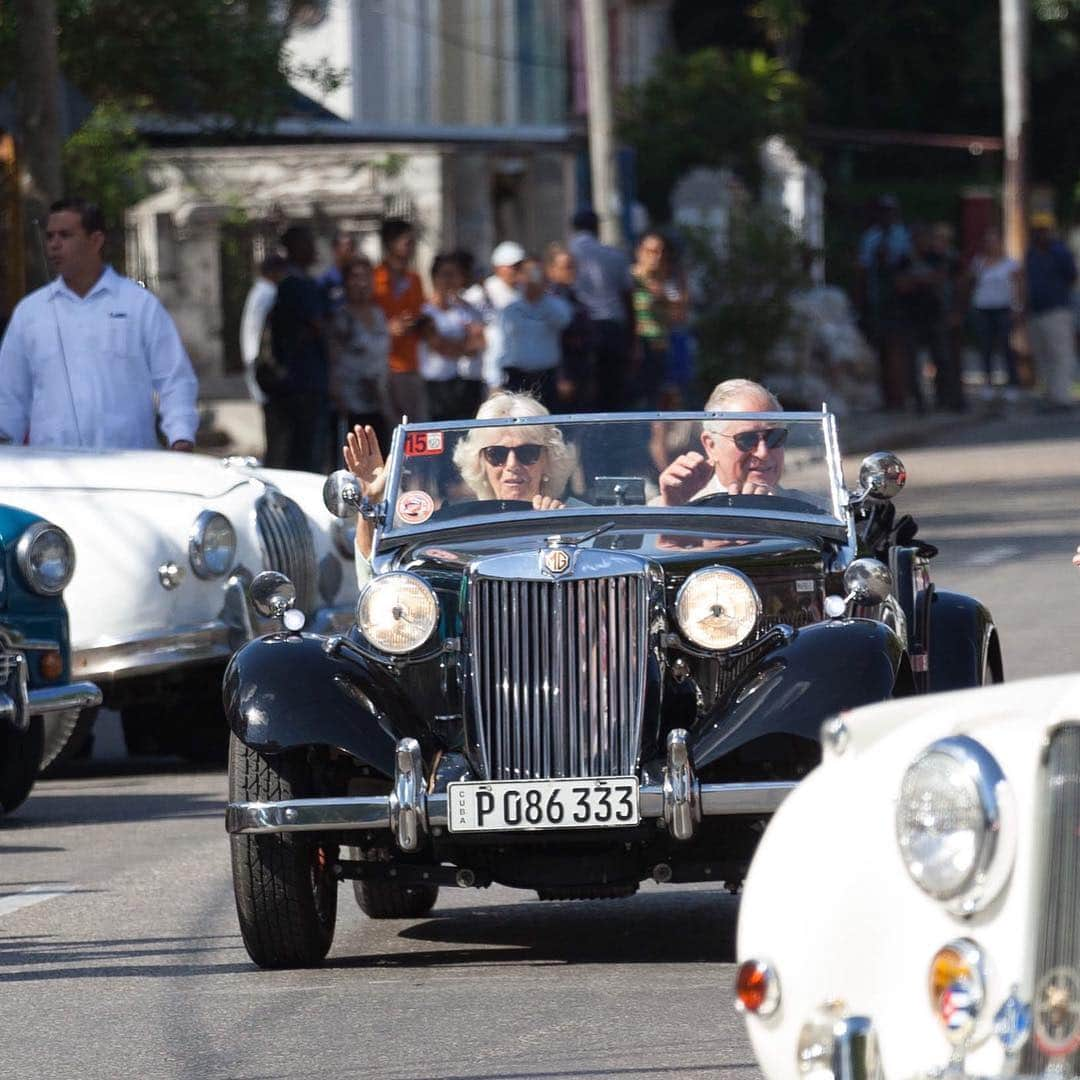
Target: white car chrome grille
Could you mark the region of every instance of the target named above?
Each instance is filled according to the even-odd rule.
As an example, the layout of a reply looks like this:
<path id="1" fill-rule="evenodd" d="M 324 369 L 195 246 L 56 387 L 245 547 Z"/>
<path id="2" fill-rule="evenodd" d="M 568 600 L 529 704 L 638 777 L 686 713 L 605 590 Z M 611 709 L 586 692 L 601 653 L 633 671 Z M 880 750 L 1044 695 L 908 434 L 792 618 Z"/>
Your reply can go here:
<path id="1" fill-rule="evenodd" d="M 297 503 L 277 491 L 268 491 L 256 503 L 256 524 L 263 550 L 264 569 L 277 571 L 289 577 L 296 589 L 296 607 L 309 614 L 316 608 L 317 570 L 315 547 L 306 515 Z"/>
<path id="2" fill-rule="evenodd" d="M 1080 1000 L 1077 996 L 1080 985 L 1080 845 L 1080 724 L 1072 723 L 1056 728 L 1050 739 L 1046 771 L 1046 836 L 1038 933 L 1035 952 L 1035 979 L 1032 1004 L 1033 1036 L 1024 1054 L 1023 1073 L 1045 1075 L 1053 1062 L 1063 1076 L 1076 1076 L 1080 1070 Z"/>

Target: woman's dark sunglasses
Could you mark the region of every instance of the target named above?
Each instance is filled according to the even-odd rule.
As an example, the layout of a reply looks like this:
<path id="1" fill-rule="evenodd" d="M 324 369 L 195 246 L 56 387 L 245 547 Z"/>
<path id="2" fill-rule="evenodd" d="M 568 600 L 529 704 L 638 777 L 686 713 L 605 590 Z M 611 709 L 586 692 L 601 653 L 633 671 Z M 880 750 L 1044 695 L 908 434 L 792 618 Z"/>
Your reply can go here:
<path id="1" fill-rule="evenodd" d="M 724 436 L 732 439 L 739 450 L 743 452 L 754 451 L 762 440 L 770 451 L 785 446 L 790 429 L 779 427 L 769 429 L 752 430 Z"/>
<path id="2" fill-rule="evenodd" d="M 490 445 L 482 448 L 481 452 L 487 463 L 494 467 L 501 467 L 506 464 L 510 452 L 513 451 L 519 464 L 528 467 L 536 464 L 540 457 L 544 447 L 537 444 L 525 444 L 517 446 Z"/>

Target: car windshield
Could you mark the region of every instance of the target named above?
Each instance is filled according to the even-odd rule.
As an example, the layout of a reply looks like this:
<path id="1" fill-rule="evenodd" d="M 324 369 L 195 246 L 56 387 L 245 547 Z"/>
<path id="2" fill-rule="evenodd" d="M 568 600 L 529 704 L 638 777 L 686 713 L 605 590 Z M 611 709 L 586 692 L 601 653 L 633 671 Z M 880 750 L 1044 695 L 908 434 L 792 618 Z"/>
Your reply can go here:
<path id="1" fill-rule="evenodd" d="M 396 433 L 389 461 L 388 513 L 382 535 L 389 537 L 403 532 L 539 513 L 560 518 L 621 514 L 680 515 L 713 512 L 743 516 L 811 519 L 836 526 L 844 521 L 842 482 L 833 419 L 828 413 L 696 413 L 514 418 L 401 426 Z"/>

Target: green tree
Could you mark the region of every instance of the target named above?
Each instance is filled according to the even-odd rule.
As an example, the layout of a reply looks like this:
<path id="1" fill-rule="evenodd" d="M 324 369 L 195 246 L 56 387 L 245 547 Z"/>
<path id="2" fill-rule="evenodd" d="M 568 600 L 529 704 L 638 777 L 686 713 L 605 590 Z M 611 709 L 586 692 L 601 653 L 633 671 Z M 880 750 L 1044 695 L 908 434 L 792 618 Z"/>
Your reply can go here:
<path id="1" fill-rule="evenodd" d="M 63 149 L 63 169 L 68 190 L 80 192 L 100 205 L 108 222 L 122 222 L 124 210 L 150 193 L 152 189 L 146 176 L 147 149 L 139 137 L 131 116 L 117 105 L 106 103 L 97 107 L 81 128 L 68 139 Z"/>
<path id="2" fill-rule="evenodd" d="M 90 100 L 115 102 L 130 110 L 151 110 L 168 115 L 200 118 L 210 129 L 254 129 L 278 116 L 287 103 L 289 76 L 301 73 L 316 77 L 327 87 L 338 85 L 345 74 L 325 64 L 301 71 L 289 57 L 285 44 L 293 20 L 309 6 L 304 0 L 278 3 L 269 0 L 102 0 L 57 0 L 57 28 L 60 65 L 65 76 Z M 20 28 L 16 0 L 0 0 L 0 70 L 11 70 Z"/>
<path id="3" fill-rule="evenodd" d="M 625 93 L 618 104 L 619 137 L 636 151 L 639 196 L 656 221 L 670 219 L 670 198 L 675 185 L 686 172 L 697 166 L 731 168 L 753 186 L 761 174 L 758 155 L 761 143 L 770 135 L 779 134 L 799 146 L 804 114 L 804 87 L 798 76 L 763 51 L 727 51 L 711 47 L 685 55 L 670 53 L 662 56 L 652 77 Z"/>
<path id="4" fill-rule="evenodd" d="M 767 374 L 772 350 L 790 331 L 793 316 L 790 302 L 792 293 L 804 283 L 799 240 L 790 227 L 769 208 L 750 204 L 731 216 L 731 225 L 721 252 L 717 250 L 714 237 L 706 231 L 689 231 L 684 234 L 691 277 L 703 302 L 697 306 L 693 329 L 698 342 L 697 375 L 701 392 L 705 397 L 715 384 L 730 377 L 761 378 Z"/>

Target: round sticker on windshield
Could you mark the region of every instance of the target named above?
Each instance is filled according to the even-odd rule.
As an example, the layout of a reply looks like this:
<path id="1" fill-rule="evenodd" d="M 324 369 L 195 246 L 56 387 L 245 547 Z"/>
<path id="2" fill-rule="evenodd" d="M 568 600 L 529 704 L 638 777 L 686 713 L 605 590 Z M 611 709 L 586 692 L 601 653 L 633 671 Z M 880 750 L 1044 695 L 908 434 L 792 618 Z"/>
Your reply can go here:
<path id="1" fill-rule="evenodd" d="M 410 524 L 419 524 L 428 520 L 434 511 L 434 503 L 432 497 L 425 491 L 411 491 L 403 494 L 399 497 L 397 504 L 397 515 L 400 520 Z"/>

